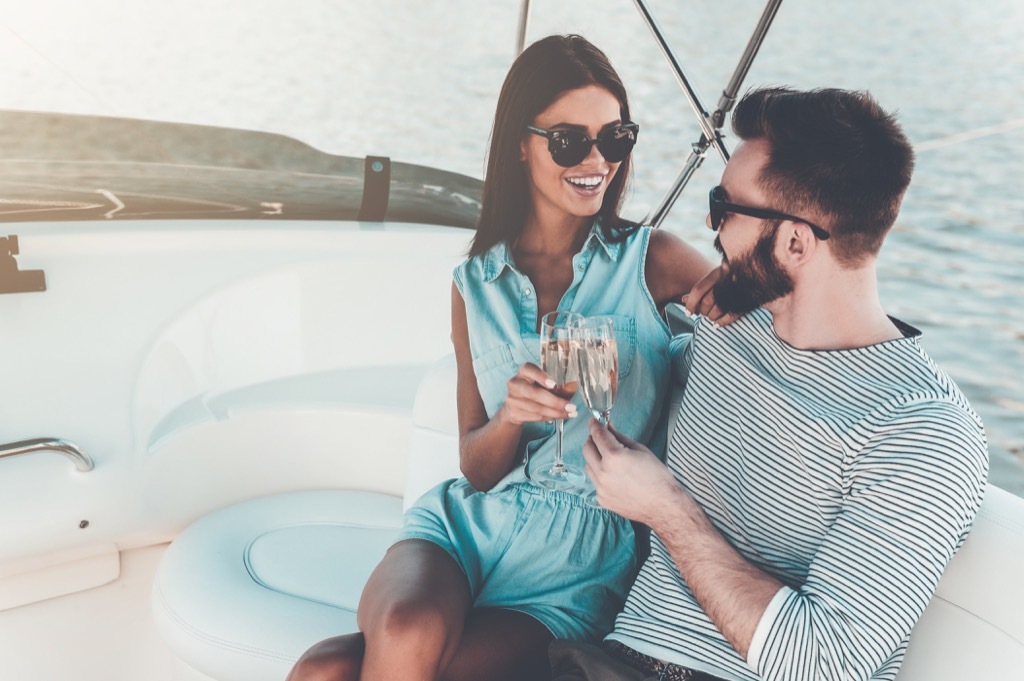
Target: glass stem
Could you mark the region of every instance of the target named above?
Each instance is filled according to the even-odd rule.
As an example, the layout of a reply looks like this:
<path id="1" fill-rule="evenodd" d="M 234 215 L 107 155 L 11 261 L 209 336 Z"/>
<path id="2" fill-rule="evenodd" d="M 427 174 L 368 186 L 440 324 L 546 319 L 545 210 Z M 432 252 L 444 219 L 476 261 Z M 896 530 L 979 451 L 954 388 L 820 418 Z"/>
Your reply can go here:
<path id="1" fill-rule="evenodd" d="M 564 422 L 563 418 L 556 421 L 557 439 L 556 450 L 552 467 L 553 471 L 560 472 L 564 470 L 562 450 L 563 444 Z"/>

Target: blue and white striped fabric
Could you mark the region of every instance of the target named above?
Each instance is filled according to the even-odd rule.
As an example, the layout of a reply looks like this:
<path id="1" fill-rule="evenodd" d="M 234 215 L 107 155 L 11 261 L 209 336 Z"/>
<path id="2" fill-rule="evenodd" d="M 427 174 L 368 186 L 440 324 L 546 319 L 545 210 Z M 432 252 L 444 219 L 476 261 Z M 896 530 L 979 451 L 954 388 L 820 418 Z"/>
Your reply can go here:
<path id="1" fill-rule="evenodd" d="M 957 387 L 920 348 L 917 330 L 904 326 L 905 338 L 858 349 L 834 351 L 802 351 L 776 337 L 770 313 L 759 309 L 729 326 L 715 330 L 702 319 L 679 358 L 686 389 L 668 452 L 668 466 L 704 509 L 715 526 L 747 560 L 785 583 L 760 620 L 746 661 L 731 647 L 699 606 L 658 536 L 652 536 L 652 550 L 609 637 L 651 656 L 734 680 L 894 679 L 902 661 L 911 630 L 933 594 L 943 570 L 964 539 L 981 502 L 989 465 L 983 425 Z"/>

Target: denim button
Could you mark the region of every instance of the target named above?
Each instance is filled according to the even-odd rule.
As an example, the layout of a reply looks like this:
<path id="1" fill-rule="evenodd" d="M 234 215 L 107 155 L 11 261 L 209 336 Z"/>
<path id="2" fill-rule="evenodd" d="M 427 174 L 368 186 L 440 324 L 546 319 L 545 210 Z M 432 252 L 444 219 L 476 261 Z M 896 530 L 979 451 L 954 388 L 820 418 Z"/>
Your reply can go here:
<path id="1" fill-rule="evenodd" d="M 524 294 L 525 296 L 529 296 L 532 294 L 532 290 L 528 288 L 524 289 Z"/>

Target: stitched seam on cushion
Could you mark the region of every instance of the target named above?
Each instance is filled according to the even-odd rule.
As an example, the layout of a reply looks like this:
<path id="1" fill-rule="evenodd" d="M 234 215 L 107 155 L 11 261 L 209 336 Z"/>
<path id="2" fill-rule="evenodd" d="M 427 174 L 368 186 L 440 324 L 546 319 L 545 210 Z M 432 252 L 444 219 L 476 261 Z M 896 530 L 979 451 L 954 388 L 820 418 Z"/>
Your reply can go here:
<path id="1" fill-rule="evenodd" d="M 401 529 L 392 527 L 364 526 L 351 523 L 323 522 L 313 523 L 305 522 L 279 526 L 260 534 L 247 544 L 243 553 L 243 563 L 248 574 L 253 582 L 269 591 L 289 597 L 323 605 L 344 611 L 355 613 L 354 609 L 332 603 L 318 599 L 305 596 L 298 596 L 293 593 L 282 591 L 266 583 L 257 575 L 250 558 L 252 546 L 261 538 L 273 532 L 294 527 L 304 527 L 313 525 L 339 526 L 360 529 Z"/>
<path id="2" fill-rule="evenodd" d="M 295 661 L 293 657 L 281 652 L 244 644 L 221 638 L 203 631 L 191 624 L 180 616 L 170 607 L 161 588 L 157 587 L 157 595 L 165 614 L 181 628 L 198 639 L 225 649 L 247 652 L 268 659 L 288 662 Z"/>
<path id="3" fill-rule="evenodd" d="M 1024 642 L 1017 638 L 1016 636 L 990 621 L 983 618 L 974 612 L 967 609 L 960 605 L 941 596 L 935 596 L 934 599 L 942 602 L 956 609 L 960 612 L 965 614 L 989 628 L 999 632 L 1011 640 L 1018 644 L 1024 644 Z"/>

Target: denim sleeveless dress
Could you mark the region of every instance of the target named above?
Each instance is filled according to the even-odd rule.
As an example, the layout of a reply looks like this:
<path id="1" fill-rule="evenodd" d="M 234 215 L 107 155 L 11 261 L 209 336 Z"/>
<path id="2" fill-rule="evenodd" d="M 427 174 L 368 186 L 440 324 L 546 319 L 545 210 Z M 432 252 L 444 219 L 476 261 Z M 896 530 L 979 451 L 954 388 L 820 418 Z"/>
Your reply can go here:
<path id="1" fill-rule="evenodd" d="M 520 611 L 539 619 L 558 639 L 597 640 L 610 630 L 638 568 L 632 523 L 611 512 L 590 506 L 575 493 L 550 491 L 531 482 L 523 465 L 518 465 L 489 491 L 478 492 L 463 478 L 447 481 L 427 492 L 407 512 L 399 539 L 428 539 L 445 549 L 466 573 L 475 607 L 495 607 Z M 618 430 L 663 454 L 666 428 L 663 405 L 669 382 L 669 332 L 645 283 L 645 262 L 652 229 L 642 226 L 620 243 L 607 240 L 596 223 L 573 262 L 574 278 L 557 309 L 615 317 L 620 376 L 612 420 Z M 473 367 L 488 416 L 493 417 L 507 396 L 507 382 L 524 362 L 540 365 L 537 298 L 530 279 L 517 269 L 508 245 L 501 242 L 483 254 L 468 259 L 454 270 L 454 281 L 465 302 Z M 532 423 L 524 426 L 517 461 L 528 453 L 531 471 L 552 463 L 556 441 L 554 423 Z M 563 453 L 566 463 L 583 468 L 582 447 L 589 435 L 589 412 L 577 391 L 578 418 L 565 421 Z"/>

